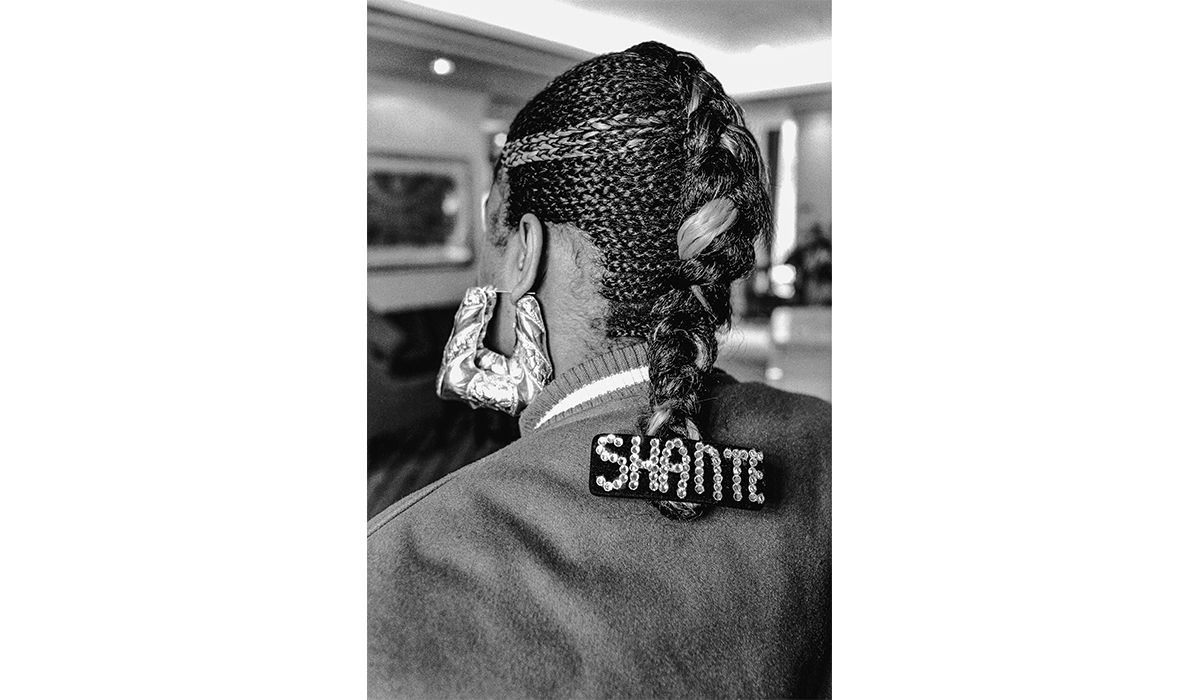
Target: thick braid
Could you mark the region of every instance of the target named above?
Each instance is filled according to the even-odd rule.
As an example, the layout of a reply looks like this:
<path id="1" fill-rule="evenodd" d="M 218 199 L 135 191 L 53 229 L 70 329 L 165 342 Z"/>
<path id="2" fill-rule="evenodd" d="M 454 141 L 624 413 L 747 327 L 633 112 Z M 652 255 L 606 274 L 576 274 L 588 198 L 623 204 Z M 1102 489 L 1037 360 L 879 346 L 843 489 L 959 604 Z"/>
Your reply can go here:
<path id="1" fill-rule="evenodd" d="M 595 244 L 601 263 L 597 286 L 609 305 L 604 324 L 608 338 L 640 337 L 649 343 L 649 408 L 639 417 L 639 430 L 649 435 L 699 437 L 698 421 L 702 388 L 717 356 L 716 332 L 730 321 L 730 283 L 753 269 L 755 238 L 766 229 L 769 208 L 760 155 L 739 108 L 696 57 L 650 41 L 623 52 L 603 55 L 582 63 L 559 76 L 521 110 L 512 125 L 501 160 L 508 187 L 506 226 L 514 230 L 522 213 L 531 212 L 546 222 L 574 224 Z M 702 506 L 665 501 L 654 503 L 667 517 L 688 519 L 702 514 Z"/>
<path id="2" fill-rule="evenodd" d="M 766 222 L 767 202 L 759 153 L 738 106 L 724 92 L 720 84 L 693 55 L 674 52 L 658 43 L 632 48 L 659 59 L 686 98 L 685 166 L 678 211 L 691 236 L 712 239 L 696 256 L 680 261 L 675 290 L 660 299 L 651 312 L 650 357 L 651 409 L 642 417 L 643 429 L 649 436 L 665 432 L 698 439 L 699 396 L 718 353 L 716 331 L 730 322 L 730 283 L 750 271 L 754 260 L 754 241 Z M 688 520 L 703 513 L 703 505 L 664 501 L 655 503 L 664 516 Z M 723 197 L 733 205 L 735 218 L 705 216 L 704 207 Z"/>

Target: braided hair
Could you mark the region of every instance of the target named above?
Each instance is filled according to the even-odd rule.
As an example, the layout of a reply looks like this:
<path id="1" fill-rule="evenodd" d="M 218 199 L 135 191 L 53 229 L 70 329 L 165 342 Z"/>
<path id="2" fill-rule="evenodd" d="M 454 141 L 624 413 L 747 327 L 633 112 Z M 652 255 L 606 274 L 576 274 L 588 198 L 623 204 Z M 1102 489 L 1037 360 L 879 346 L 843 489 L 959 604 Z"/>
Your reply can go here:
<path id="1" fill-rule="evenodd" d="M 676 435 L 698 440 L 699 394 L 717 356 L 717 331 L 730 323 L 730 283 L 751 271 L 755 259 L 754 241 L 769 226 L 769 205 L 760 154 L 739 107 L 697 58 L 654 41 L 584 61 L 556 78 L 518 113 L 512 124 L 499 164 L 507 183 L 506 228 L 515 229 L 522 214 L 530 211 L 546 222 L 569 224 L 581 230 L 597 250 L 601 268 L 595 282 L 608 307 L 602 324 L 609 339 L 640 338 L 649 342 L 650 405 L 639 418 L 638 430 L 648 435 Z M 688 519 L 702 514 L 703 505 L 658 500 L 655 504 L 667 517 Z"/>

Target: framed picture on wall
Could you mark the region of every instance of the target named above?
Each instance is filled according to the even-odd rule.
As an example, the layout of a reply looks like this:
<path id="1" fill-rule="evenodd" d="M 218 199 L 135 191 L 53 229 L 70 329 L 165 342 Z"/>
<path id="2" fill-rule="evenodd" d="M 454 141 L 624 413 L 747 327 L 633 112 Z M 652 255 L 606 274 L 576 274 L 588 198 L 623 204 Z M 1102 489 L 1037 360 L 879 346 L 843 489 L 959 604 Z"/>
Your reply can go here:
<path id="1" fill-rule="evenodd" d="M 470 264 L 473 256 L 471 243 L 472 221 L 476 210 L 471 204 L 470 167 L 465 160 L 445 159 L 382 153 L 368 154 L 368 266 L 372 268 L 389 267 L 461 266 Z"/>

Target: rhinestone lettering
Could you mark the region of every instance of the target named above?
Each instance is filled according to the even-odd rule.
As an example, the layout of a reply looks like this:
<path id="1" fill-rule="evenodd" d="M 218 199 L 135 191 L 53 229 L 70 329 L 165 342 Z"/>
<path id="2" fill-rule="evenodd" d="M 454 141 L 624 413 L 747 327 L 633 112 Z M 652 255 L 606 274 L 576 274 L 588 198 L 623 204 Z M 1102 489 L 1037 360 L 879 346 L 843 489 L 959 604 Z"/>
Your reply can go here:
<path id="1" fill-rule="evenodd" d="M 746 448 L 720 445 L 674 437 L 657 437 L 610 433 L 598 435 L 593 439 L 591 463 L 592 492 L 598 495 L 628 496 L 700 503 L 714 503 L 730 507 L 757 510 L 765 503 L 763 457 L 762 451 Z"/>

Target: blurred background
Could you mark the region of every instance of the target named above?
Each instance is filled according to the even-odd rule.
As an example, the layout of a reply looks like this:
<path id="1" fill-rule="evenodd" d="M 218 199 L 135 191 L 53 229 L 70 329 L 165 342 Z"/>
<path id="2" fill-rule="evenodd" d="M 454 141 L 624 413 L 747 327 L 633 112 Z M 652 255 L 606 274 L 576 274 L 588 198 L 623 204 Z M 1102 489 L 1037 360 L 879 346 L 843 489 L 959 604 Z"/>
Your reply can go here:
<path id="1" fill-rule="evenodd" d="M 734 290 L 735 325 L 723 342 L 718 366 L 737 378 L 831 399 L 831 0 L 526 0 L 522 2 L 377 0 L 368 6 L 368 517 L 415 490 L 517 438 L 516 421 L 502 414 L 436 398 L 433 382 L 458 303 L 475 280 L 473 239 L 494 163 L 517 111 L 555 76 L 586 58 L 653 39 L 696 54 L 739 102 L 766 161 L 773 199 L 774 232 L 759 243 L 756 270 Z"/>

